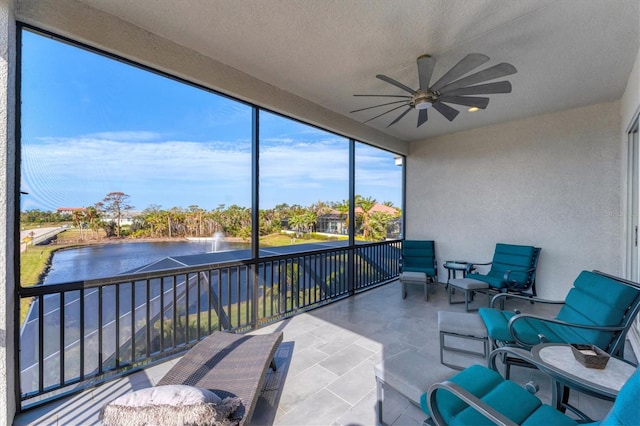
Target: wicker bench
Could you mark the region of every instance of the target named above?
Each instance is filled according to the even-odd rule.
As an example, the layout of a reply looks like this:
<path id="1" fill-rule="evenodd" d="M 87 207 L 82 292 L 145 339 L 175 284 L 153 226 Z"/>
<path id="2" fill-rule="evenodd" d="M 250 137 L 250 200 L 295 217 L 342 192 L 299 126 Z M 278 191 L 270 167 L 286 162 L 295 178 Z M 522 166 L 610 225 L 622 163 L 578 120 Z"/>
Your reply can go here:
<path id="1" fill-rule="evenodd" d="M 264 335 L 249 335 L 233 334 L 226 332 L 217 332 L 203 340 L 190 349 L 167 373 L 157 385 L 183 384 L 211 390 L 223 399 L 229 396 L 236 396 L 242 400 L 242 404 L 235 413 L 234 417 L 240 419 L 239 425 L 249 424 L 258 398 L 263 387 L 267 369 L 271 365 L 275 371 L 274 355 L 283 338 L 282 332 L 273 333 Z"/>

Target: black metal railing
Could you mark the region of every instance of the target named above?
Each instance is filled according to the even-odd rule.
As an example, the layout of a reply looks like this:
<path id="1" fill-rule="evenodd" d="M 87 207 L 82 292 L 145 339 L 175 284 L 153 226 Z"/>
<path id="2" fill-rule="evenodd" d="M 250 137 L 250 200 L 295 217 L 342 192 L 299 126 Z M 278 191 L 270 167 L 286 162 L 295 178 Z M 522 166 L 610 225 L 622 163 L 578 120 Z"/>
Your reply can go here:
<path id="1" fill-rule="evenodd" d="M 134 371 L 152 363 L 181 353 L 207 335 L 220 330 L 243 332 L 343 298 L 389 281 L 398 276 L 401 241 L 385 242 L 338 247 L 201 266 L 125 275 L 108 278 L 18 289 L 19 299 L 32 298 L 31 309 L 20 334 L 19 400 L 23 409 Z"/>

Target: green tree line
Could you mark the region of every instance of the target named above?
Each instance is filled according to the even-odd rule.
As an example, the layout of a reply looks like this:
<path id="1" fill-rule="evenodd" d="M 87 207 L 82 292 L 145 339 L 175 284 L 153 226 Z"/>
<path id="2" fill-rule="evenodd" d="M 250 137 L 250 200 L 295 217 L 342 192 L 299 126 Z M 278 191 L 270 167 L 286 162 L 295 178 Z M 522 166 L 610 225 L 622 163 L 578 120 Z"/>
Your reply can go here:
<path id="1" fill-rule="evenodd" d="M 223 204 L 211 210 L 206 210 L 196 205 L 192 205 L 187 208 L 176 207 L 165 209 L 158 205 L 152 205 L 132 216 L 129 212 L 135 208 L 129 203 L 130 196 L 121 192 L 110 192 L 103 200 L 85 208 L 66 214 L 35 209 L 21 212 L 21 225 L 33 224 L 73 222 L 80 231 L 80 239 L 88 238 L 91 232 L 94 236 L 102 228 L 108 237 L 159 238 L 209 237 L 218 232 L 222 232 L 225 236 L 249 239 L 251 235 L 252 217 L 250 208 L 234 205 L 227 206 Z M 318 219 L 330 213 L 338 212 L 339 219 L 345 221 L 345 226 L 349 224 L 349 203 L 347 199 L 340 202 L 317 202 L 309 206 L 280 204 L 270 209 L 261 209 L 259 213 L 259 235 L 263 236 L 289 230 L 301 234 L 325 231 L 317 228 Z M 396 218 L 401 217 L 401 211 L 389 202 L 380 203 L 395 209 L 394 213 L 385 212 L 374 208 L 378 203 L 374 198 L 357 195 L 355 199 L 356 215 L 355 225 L 357 236 L 365 240 L 383 240 L 387 235 L 387 231 Z M 121 225 L 125 218 L 131 218 L 131 223 L 126 226 Z"/>

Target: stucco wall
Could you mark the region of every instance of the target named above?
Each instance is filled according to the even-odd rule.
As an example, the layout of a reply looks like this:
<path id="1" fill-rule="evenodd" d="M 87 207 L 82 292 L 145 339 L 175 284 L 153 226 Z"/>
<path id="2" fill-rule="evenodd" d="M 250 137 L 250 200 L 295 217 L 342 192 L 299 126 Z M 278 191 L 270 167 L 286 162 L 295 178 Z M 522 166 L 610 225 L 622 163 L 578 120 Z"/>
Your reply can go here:
<path id="1" fill-rule="evenodd" d="M 621 100 L 621 111 L 623 131 L 625 132 L 640 108 L 640 50 L 639 48 L 636 58 L 635 63 L 627 83 L 626 89 Z M 624 139 L 626 143 L 626 137 Z"/>
<path id="2" fill-rule="evenodd" d="M 496 242 L 532 245 L 542 248 L 537 277 L 539 296 L 562 300 L 580 270 L 596 269 L 615 274 L 622 274 L 620 246 L 621 231 L 620 136 L 620 102 L 612 102 L 540 116 L 411 143 L 407 165 L 407 238 L 435 239 L 440 268 L 439 275 L 447 279 L 442 265 L 445 260 L 462 259 L 480 262 L 490 262 Z"/>

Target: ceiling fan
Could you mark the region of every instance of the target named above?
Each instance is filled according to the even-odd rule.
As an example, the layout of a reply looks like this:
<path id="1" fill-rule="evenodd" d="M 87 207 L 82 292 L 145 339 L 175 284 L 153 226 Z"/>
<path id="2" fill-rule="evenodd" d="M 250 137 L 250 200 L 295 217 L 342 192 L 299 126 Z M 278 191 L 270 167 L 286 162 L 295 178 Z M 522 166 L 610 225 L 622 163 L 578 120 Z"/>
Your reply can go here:
<path id="1" fill-rule="evenodd" d="M 403 99 L 355 110 L 349 113 L 354 113 L 389 105 L 401 104 L 365 121 L 365 123 L 402 108 L 406 108 L 387 127 L 399 122 L 409 112 L 414 109 L 418 110 L 417 128 L 423 125 L 428 119 L 428 108 L 432 107 L 451 122 L 460 112 L 446 103 L 450 103 L 485 109 L 490 101 L 488 97 L 467 96 L 487 94 L 510 93 L 512 88 L 509 80 L 483 84 L 477 84 L 516 73 L 516 69 L 513 65 L 506 63 L 501 63 L 467 76 L 463 77 L 474 69 L 489 61 L 489 57 L 485 55 L 476 53 L 467 55 L 432 85 L 429 86 L 435 66 L 436 60 L 429 55 L 422 55 L 417 58 L 419 88 L 415 90 L 385 75 L 379 74 L 376 77 L 409 93 L 411 95 L 353 95 L 359 97 L 376 97 L 399 98 Z"/>

